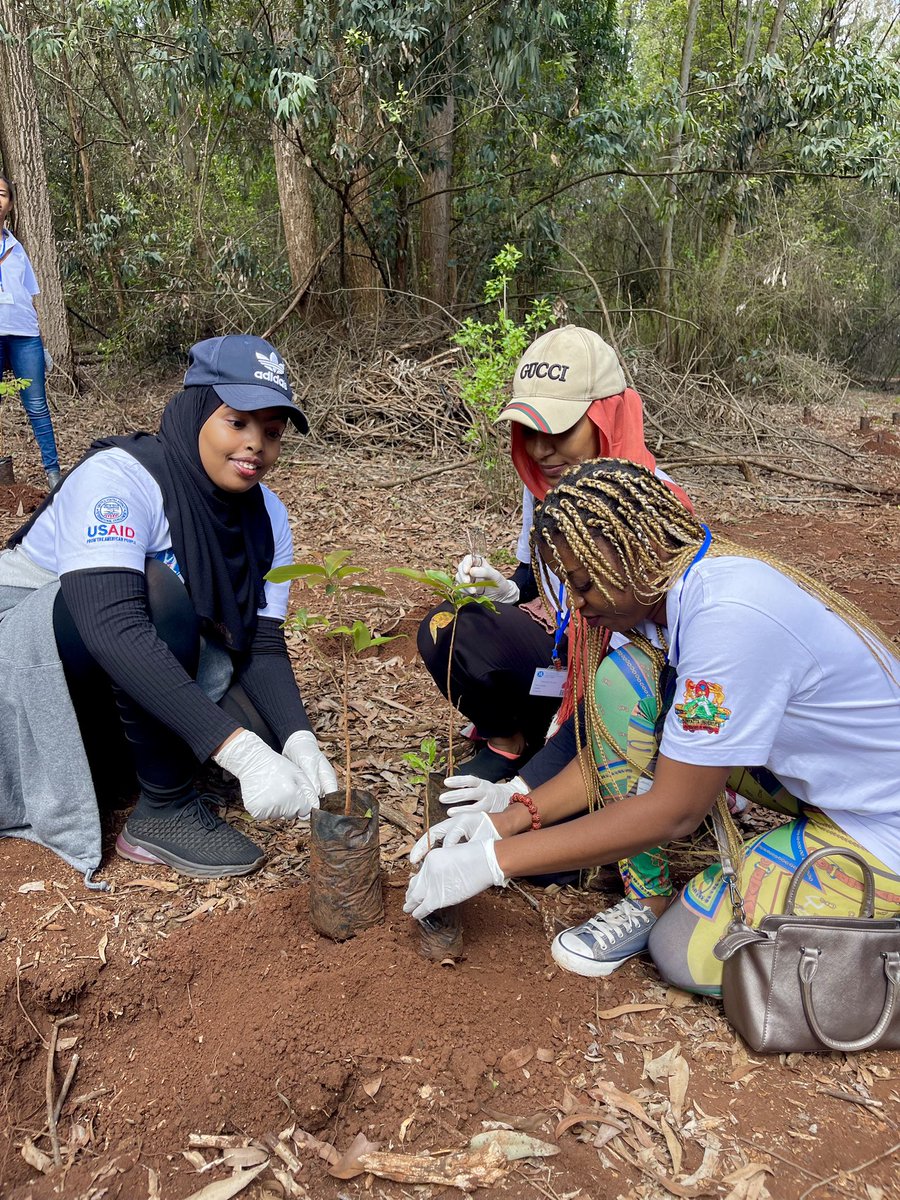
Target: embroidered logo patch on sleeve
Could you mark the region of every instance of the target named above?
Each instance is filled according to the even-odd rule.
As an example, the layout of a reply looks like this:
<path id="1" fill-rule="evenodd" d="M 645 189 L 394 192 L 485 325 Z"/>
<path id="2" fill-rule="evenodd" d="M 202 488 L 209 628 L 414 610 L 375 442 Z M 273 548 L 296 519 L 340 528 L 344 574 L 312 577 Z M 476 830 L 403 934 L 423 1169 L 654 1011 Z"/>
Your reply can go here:
<path id="1" fill-rule="evenodd" d="M 674 706 L 676 714 L 686 732 L 705 731 L 716 735 L 731 715 L 731 710 L 724 706 L 725 692 L 719 684 L 702 680 L 696 682 L 687 678 L 683 702 Z"/>

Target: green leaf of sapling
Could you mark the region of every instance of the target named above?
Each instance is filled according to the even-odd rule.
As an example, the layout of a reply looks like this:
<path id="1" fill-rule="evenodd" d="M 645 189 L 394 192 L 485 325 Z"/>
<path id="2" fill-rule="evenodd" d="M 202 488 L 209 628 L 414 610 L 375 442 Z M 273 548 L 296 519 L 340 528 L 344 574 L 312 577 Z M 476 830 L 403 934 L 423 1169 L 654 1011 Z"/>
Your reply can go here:
<path id="1" fill-rule="evenodd" d="M 324 578 L 326 574 L 325 569 L 317 564 L 305 563 L 298 563 L 271 568 L 265 575 L 266 580 L 275 583 L 281 583 L 300 578 L 318 577 Z"/>

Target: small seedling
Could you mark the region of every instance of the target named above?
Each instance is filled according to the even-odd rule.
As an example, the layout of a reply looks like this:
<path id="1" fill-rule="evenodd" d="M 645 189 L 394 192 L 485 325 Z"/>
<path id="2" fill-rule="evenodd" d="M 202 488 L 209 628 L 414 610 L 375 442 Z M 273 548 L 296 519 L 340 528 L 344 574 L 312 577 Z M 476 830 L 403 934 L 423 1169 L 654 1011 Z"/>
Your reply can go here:
<path id="1" fill-rule="evenodd" d="M 439 752 L 436 739 L 432 737 L 427 737 L 422 740 L 419 752 L 412 751 L 402 755 L 402 760 L 408 764 L 412 769 L 410 780 L 413 784 L 426 785 L 431 774 L 444 766 L 444 756 Z"/>
<path id="2" fill-rule="evenodd" d="M 490 581 L 462 585 L 447 572 L 431 569 L 420 571 L 408 568 L 388 568 L 389 572 L 406 577 L 425 587 L 442 602 L 450 605 L 452 611 L 435 613 L 431 619 L 433 635 L 441 626 L 452 625 L 448 653 L 446 688 L 449 707 L 448 716 L 448 744 L 447 767 L 449 775 L 454 773 L 453 727 L 456 719 L 456 706 L 452 697 L 451 681 L 454 646 L 459 612 L 469 604 L 478 603 L 496 612 L 496 606 L 487 595 L 476 594 L 475 589 L 496 586 Z M 425 830 L 427 834 L 431 828 L 427 802 L 425 808 Z"/>
<path id="3" fill-rule="evenodd" d="M 4 380 L 0 377 L 0 406 L 7 397 L 18 397 L 24 389 L 28 387 L 32 381 L 28 379 L 15 378 L 8 380 Z M 4 447 L 2 421 L 0 424 L 0 457 L 4 456 Z"/>
<path id="4" fill-rule="evenodd" d="M 352 768 L 349 729 L 349 654 L 359 655 L 365 650 L 394 640 L 394 636 L 376 636 L 361 619 L 352 619 L 346 612 L 348 595 L 384 595 L 383 589 L 370 585 L 353 582 L 360 574 L 365 574 L 366 568 L 349 564 L 352 551 L 342 550 L 324 555 L 322 563 L 300 563 L 274 568 L 266 574 L 266 579 L 278 583 L 301 579 L 308 586 L 322 586 L 326 596 L 334 599 L 339 623 L 333 626 L 327 617 L 310 614 L 307 608 L 301 608 L 287 624 L 305 631 L 313 630 L 326 637 L 340 639 L 342 668 L 340 680 L 333 678 L 340 691 L 342 703 L 342 720 L 345 756 L 345 814 L 350 815 L 352 790 L 351 781 Z"/>

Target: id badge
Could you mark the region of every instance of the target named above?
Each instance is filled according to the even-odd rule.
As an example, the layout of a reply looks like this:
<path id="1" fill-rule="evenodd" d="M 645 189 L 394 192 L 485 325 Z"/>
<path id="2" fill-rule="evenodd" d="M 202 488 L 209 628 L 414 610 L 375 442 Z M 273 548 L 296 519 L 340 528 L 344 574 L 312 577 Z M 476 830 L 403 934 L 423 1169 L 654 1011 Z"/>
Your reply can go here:
<path id="1" fill-rule="evenodd" d="M 535 669 L 533 681 L 530 690 L 529 695 L 557 698 L 562 697 L 567 675 L 567 670 L 552 667 Z"/>
<path id="2" fill-rule="evenodd" d="M 10 305 L 14 304 L 14 299 L 13 294 L 0 290 L 0 305 Z"/>

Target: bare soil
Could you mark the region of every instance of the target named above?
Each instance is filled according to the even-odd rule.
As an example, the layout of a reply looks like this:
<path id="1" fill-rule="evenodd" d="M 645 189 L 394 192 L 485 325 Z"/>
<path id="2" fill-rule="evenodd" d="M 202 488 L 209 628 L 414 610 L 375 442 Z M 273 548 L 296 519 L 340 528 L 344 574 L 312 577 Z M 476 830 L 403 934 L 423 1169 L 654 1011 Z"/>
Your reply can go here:
<path id="1" fill-rule="evenodd" d="M 232 1176 L 223 1149 L 192 1147 L 192 1134 L 264 1146 L 269 1164 L 240 1194 L 246 1197 L 450 1197 L 458 1191 L 435 1184 L 420 1188 L 368 1174 L 337 1180 L 301 1130 L 343 1152 L 359 1132 L 386 1150 L 419 1156 L 463 1149 L 471 1136 L 495 1125 L 522 1128 L 559 1149 L 555 1156 L 514 1161 L 490 1190 L 497 1195 L 649 1200 L 670 1195 L 878 1200 L 898 1196 L 900 1053 L 764 1058 L 750 1055 L 724 1022 L 719 1004 L 665 988 L 645 959 L 635 959 L 605 981 L 587 981 L 559 971 L 548 954 L 553 933 L 616 899 L 615 875 L 604 876 L 604 894 L 523 886 L 483 895 L 464 906 L 466 958 L 454 966 L 422 960 L 416 931 L 401 910 L 408 849 L 420 824 L 421 798 L 400 759 L 428 733 L 444 733 L 447 715 L 415 658 L 413 634 L 429 602 L 414 587 L 382 573 L 387 565 L 447 566 L 465 552 L 466 526 L 478 523 L 492 552 L 511 546 L 515 531 L 516 494 L 489 500 L 473 471 L 461 467 L 403 487 L 404 478 L 442 462 L 333 450 L 296 443 L 271 481 L 293 513 L 298 560 L 324 548 L 350 547 L 390 594 L 370 601 L 367 616 L 396 641 L 354 664 L 353 747 L 355 784 L 379 792 L 386 922 L 343 945 L 315 934 L 308 918 L 306 827 L 259 823 L 251 831 L 269 852 L 265 869 L 250 879 L 199 883 L 116 859 L 111 847 L 126 810 L 110 814 L 102 875 L 111 890 L 91 893 L 65 863 L 23 840 L 0 841 L 0 1195 L 15 1200 L 181 1200 Z M 717 530 L 812 570 L 859 603 L 895 637 L 900 634 L 900 507 L 874 495 L 784 480 L 749 481 L 733 470 L 686 470 L 677 473 Z M 323 744 L 340 763 L 339 708 L 329 674 L 333 659 L 291 636 L 297 674 Z M 810 470 L 898 485 L 894 456 L 859 453 L 857 404 L 818 415 L 831 438 L 855 447 L 852 465 L 826 459 Z M 84 411 L 60 432 L 69 460 L 102 428 L 99 413 Z M 0 535 L 5 537 L 28 512 L 32 493 L 0 488 Z M 49 1169 L 48 1107 L 71 1071 L 73 1080 L 58 1120 L 59 1169 Z M 17 475 L 39 481 L 39 469 L 24 434 L 17 447 Z M 52 1025 L 61 1019 L 55 1055 L 49 1060 Z"/>

